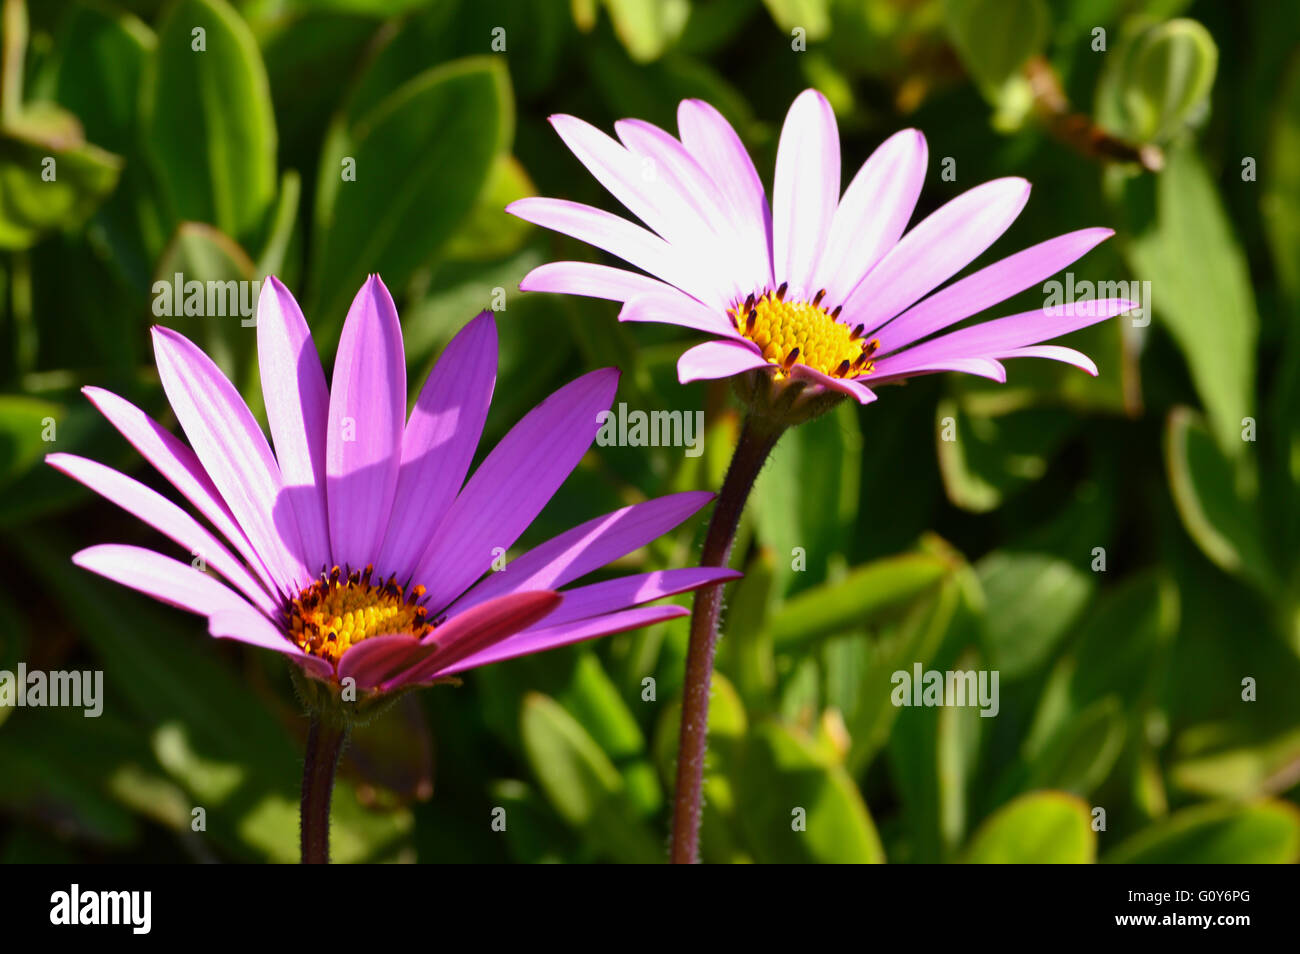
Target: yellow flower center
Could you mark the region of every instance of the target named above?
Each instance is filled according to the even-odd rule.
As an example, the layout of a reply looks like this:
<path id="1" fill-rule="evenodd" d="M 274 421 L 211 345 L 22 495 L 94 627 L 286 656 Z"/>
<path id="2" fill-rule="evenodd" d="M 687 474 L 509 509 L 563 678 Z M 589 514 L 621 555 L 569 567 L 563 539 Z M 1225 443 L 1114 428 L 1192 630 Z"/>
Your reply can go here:
<path id="1" fill-rule="evenodd" d="M 421 603 L 426 588 L 418 585 L 405 592 L 394 576 L 385 581 L 372 579 L 373 567 L 344 576 L 339 567 L 335 567 L 305 589 L 292 601 L 286 611 L 290 637 L 305 651 L 336 663 L 346 650 L 363 640 L 377 635 L 402 634 L 418 639 L 433 631 L 435 624 L 427 619 L 427 610 Z"/>
<path id="2" fill-rule="evenodd" d="M 728 309 L 728 313 L 740 334 L 757 345 L 765 359 L 778 367 L 777 377 L 786 377 L 797 362 L 832 377 L 845 378 L 870 374 L 874 368 L 871 358 L 879 346 L 878 339 L 862 340 L 863 325 L 851 328 L 837 320 L 841 308 L 828 311 L 821 303 L 826 291 L 820 291 L 811 302 L 785 300 L 787 286 L 784 282 L 777 290 L 750 297 Z"/>

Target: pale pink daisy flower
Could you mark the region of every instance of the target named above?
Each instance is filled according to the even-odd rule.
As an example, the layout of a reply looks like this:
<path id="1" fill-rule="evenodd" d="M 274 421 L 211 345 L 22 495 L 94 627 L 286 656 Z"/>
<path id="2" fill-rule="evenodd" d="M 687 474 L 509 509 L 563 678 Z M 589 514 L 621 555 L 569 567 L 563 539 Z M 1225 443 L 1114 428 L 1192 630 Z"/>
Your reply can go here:
<path id="1" fill-rule="evenodd" d="M 677 369 L 682 382 L 764 371 L 776 381 L 802 380 L 811 394 L 830 389 L 870 403 L 874 386 L 934 372 L 957 370 L 1005 382 L 1004 359 L 1033 356 L 1066 362 L 1096 375 L 1095 363 L 1076 349 L 1043 343 L 1128 310 L 1133 304 L 1118 298 L 1049 306 L 937 334 L 1054 275 L 1113 233 L 1109 228 L 1085 228 L 1044 241 L 935 291 L 990 247 L 1014 221 L 1029 198 L 1029 182 L 1015 177 L 995 179 L 963 192 L 908 230 L 926 172 L 927 148 L 923 134 L 909 128 L 890 137 L 868 158 L 841 196 L 840 144 L 833 111 L 821 93 L 807 89 L 791 105 L 779 140 L 771 207 L 761 181 L 736 132 L 714 107 L 700 100 L 684 100 L 678 110 L 679 139 L 643 120 L 616 122 L 617 141 L 572 115 L 550 118 L 561 138 L 594 177 L 646 227 L 593 207 L 555 198 L 525 198 L 507 207 L 516 216 L 589 243 L 641 270 L 633 271 L 585 262 L 554 262 L 533 269 L 519 285 L 524 290 L 577 294 L 622 302 L 619 320 L 673 323 L 715 336 L 681 354 Z"/>

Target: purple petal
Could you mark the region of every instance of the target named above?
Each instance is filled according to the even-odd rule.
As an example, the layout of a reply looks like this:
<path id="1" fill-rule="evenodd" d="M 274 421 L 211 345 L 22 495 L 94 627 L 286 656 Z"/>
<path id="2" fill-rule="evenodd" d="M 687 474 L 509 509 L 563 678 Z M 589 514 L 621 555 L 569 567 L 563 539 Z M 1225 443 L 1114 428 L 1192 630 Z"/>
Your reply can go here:
<path id="1" fill-rule="evenodd" d="M 135 448 L 164 477 L 231 543 L 257 575 L 268 591 L 276 591 L 277 583 L 237 522 L 193 451 L 141 410 L 119 396 L 103 389 L 88 387 L 82 389 L 85 395 L 104 416 Z"/>
<path id="2" fill-rule="evenodd" d="M 409 634 L 377 635 L 366 639 L 349 648 L 338 661 L 338 679 L 353 678 L 360 689 L 370 689 L 398 676 L 437 653 L 439 649 L 437 645 L 423 642 Z"/>
<path id="3" fill-rule="evenodd" d="M 1105 228 L 1088 228 L 1059 236 L 1024 250 L 977 271 L 919 302 L 881 329 L 882 349 L 895 350 L 978 313 L 1046 279 L 1079 258 L 1114 232 Z"/>
<path id="4" fill-rule="evenodd" d="M 413 578 L 427 587 L 430 609 L 446 606 L 489 568 L 496 554 L 507 551 L 548 502 L 591 445 L 599 429 L 598 413 L 609 408 L 617 389 L 618 370 L 602 369 L 582 376 L 545 399 L 516 425 L 478 467 L 434 534 Z"/>
<path id="5" fill-rule="evenodd" d="M 878 398 L 866 385 L 857 380 L 832 377 L 802 364 L 796 364 L 792 369 L 792 376 L 797 379 L 801 379 L 814 382 L 825 388 L 845 394 L 855 399 L 860 404 L 865 405 L 874 401 Z"/>
<path id="6" fill-rule="evenodd" d="M 927 145 L 924 136 L 916 129 L 907 129 L 894 134 L 872 153 L 852 180 L 835 210 L 833 221 L 811 285 L 812 290 L 826 289 L 828 302 L 840 304 L 869 271 L 900 239 L 914 210 L 922 189 L 927 163 Z"/>
<path id="7" fill-rule="evenodd" d="M 156 529 L 191 553 L 197 554 L 266 614 L 270 615 L 276 612 L 277 605 L 265 588 L 253 577 L 239 560 L 212 534 L 178 506 L 143 484 L 95 461 L 64 453 L 55 453 L 46 456 L 46 462 L 71 477 Z"/>
<path id="8" fill-rule="evenodd" d="M 726 310 L 730 290 L 680 250 L 648 230 L 615 215 L 596 208 L 565 200 L 541 198 L 526 198 L 510 203 L 506 211 L 534 224 L 565 234 L 610 253 L 677 288 L 715 309 Z"/>
<path id="9" fill-rule="evenodd" d="M 555 612 L 546 617 L 542 624 L 548 628 L 617 611 L 712 584 L 733 580 L 743 576 L 740 572 L 726 568 L 708 567 L 687 568 L 656 571 L 626 576 L 568 590 L 562 592 L 563 603 Z"/>
<path id="10" fill-rule="evenodd" d="M 713 106 L 699 99 L 686 99 L 679 104 L 678 121 L 682 143 L 709 174 L 718 190 L 731 206 L 746 269 L 753 274 L 753 290 L 773 286 L 772 265 L 772 217 L 762 182 L 741 140 L 729 123 Z"/>
<path id="11" fill-rule="evenodd" d="M 1003 178 L 979 185 L 961 194 L 933 213 L 905 235 L 876 265 L 855 288 L 844 303 L 844 322 L 852 324 L 864 323 L 869 334 L 967 265 L 990 246 L 1015 220 L 1028 198 L 1030 183 L 1018 178 Z"/>
<path id="12" fill-rule="evenodd" d="M 529 272 L 519 283 L 520 291 L 565 293 L 625 302 L 642 295 L 671 295 L 677 290 L 666 283 L 645 275 L 603 265 L 583 262 L 554 262 L 541 265 Z"/>
<path id="13" fill-rule="evenodd" d="M 403 436 L 401 468 L 388 529 L 376 565 L 382 567 L 384 575 L 394 572 L 403 578 L 411 572 L 462 485 L 480 439 L 494 389 L 496 377 L 498 338 L 493 314 L 485 311 L 472 320 L 455 336 L 439 358 L 421 392 Z"/>
<path id="14" fill-rule="evenodd" d="M 360 568 L 374 560 L 389 521 L 399 472 L 406 403 L 406 373 L 401 331 L 392 297 L 377 275 L 371 275 L 355 297 L 343 327 L 334 369 L 329 406 L 327 447 L 328 505 L 333 563 Z"/>
<path id="15" fill-rule="evenodd" d="M 303 547 L 303 559 L 308 567 L 320 567 L 330 562 L 330 541 L 326 507 L 326 473 L 325 464 L 329 393 L 320 359 L 298 304 L 290 292 L 275 276 L 268 277 L 260 293 L 257 316 L 258 361 L 267 416 L 286 495 L 296 516 Z"/>
<path id="16" fill-rule="evenodd" d="M 428 681 L 444 670 L 535 624 L 549 615 L 561 604 L 561 595 L 552 591 L 532 591 L 506 595 L 480 604 L 448 620 L 422 641 L 427 645 L 437 646 L 435 654 L 404 672 L 385 681 L 384 689 Z"/>
<path id="17" fill-rule="evenodd" d="M 477 652 L 439 670 L 435 676 L 450 675 L 489 664 L 548 650 L 594 638 L 632 630 L 688 615 L 689 611 L 682 606 L 669 605 L 635 608 L 595 618 L 522 632 Z"/>
<path id="18" fill-rule="evenodd" d="M 250 541 L 280 584 L 289 590 L 301 589 L 313 576 L 301 559 L 302 547 L 293 510 L 281 497 L 283 488 L 280 471 L 263 434 L 243 400 L 212 360 L 190 341 L 172 330 L 155 326 L 153 333 L 156 364 L 166 395 L 200 461 Z"/>
<path id="19" fill-rule="evenodd" d="M 287 655 L 300 665 L 312 670 L 315 675 L 328 678 L 333 672 L 328 662 L 318 657 L 310 656 L 265 617 L 249 609 L 222 609 L 211 614 L 208 621 L 209 634 L 215 638 L 230 639 Z"/>
<path id="20" fill-rule="evenodd" d="M 840 155 L 838 134 L 834 114 L 827 100 L 817 90 L 809 89 L 800 94 L 790 107 L 780 137 L 776 162 L 773 195 L 773 259 L 775 280 L 789 283 L 794 298 L 811 298 L 816 289 L 810 288 L 818 259 L 831 226 L 840 191 Z"/>
<path id="21" fill-rule="evenodd" d="M 501 572 L 492 574 L 468 592 L 450 608 L 449 613 L 457 613 L 490 598 L 518 591 L 558 588 L 638 549 L 677 526 L 715 498 L 710 492 L 684 492 L 650 500 L 617 510 L 586 522 L 543 543 L 512 560 Z"/>
<path id="22" fill-rule="evenodd" d="M 770 363 L 762 356 L 750 341 L 709 341 L 690 348 L 680 356 L 677 365 L 679 382 L 683 384 L 698 380 L 709 380 L 728 377 L 753 369 L 771 367 Z"/>
<path id="23" fill-rule="evenodd" d="M 231 610 L 256 613 L 252 606 L 223 583 L 190 565 L 141 547 L 113 544 L 101 544 L 80 551 L 71 558 L 76 565 L 141 592 L 169 605 L 197 614 L 209 616 L 222 610 Z"/>

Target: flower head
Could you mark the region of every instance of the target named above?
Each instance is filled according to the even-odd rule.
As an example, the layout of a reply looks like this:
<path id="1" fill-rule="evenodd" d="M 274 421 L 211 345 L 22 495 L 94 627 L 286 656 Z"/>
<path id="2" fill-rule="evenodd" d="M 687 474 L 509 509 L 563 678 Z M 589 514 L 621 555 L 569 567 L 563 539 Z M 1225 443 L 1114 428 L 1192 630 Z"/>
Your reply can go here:
<path id="1" fill-rule="evenodd" d="M 1004 358 L 1041 357 L 1068 362 L 1096 375 L 1094 362 L 1076 350 L 1041 343 L 1127 310 L 1132 304 L 1119 298 L 1047 307 L 941 334 L 935 334 L 1048 278 L 1113 233 L 1094 227 L 1062 235 L 1003 259 L 935 292 L 999 238 L 1022 210 L 1031 187 L 1019 177 L 993 180 L 965 191 L 905 233 L 922 187 L 927 160 L 926 140 L 916 129 L 898 132 L 872 153 L 841 196 L 840 149 L 835 117 L 822 94 L 807 89 L 791 105 L 778 144 L 772 206 L 738 135 L 715 108 L 699 100 L 683 100 L 678 111 L 679 139 L 648 123 L 626 119 L 615 124 L 620 143 L 571 115 L 551 117 L 556 131 L 583 164 L 646 228 L 593 207 L 558 199 L 530 198 L 513 202 L 506 211 L 596 246 L 641 270 L 636 272 L 585 262 L 556 262 L 533 269 L 520 284 L 521 289 L 578 294 L 623 302 L 620 320 L 677 324 L 717 336 L 684 352 L 677 365 L 681 382 L 762 371 L 774 381 L 799 380 L 812 391 L 838 391 L 866 404 L 875 399 L 871 387 L 941 370 L 966 372 L 1005 381 Z"/>
<path id="2" fill-rule="evenodd" d="M 398 315 L 385 285 L 372 275 L 351 304 L 329 387 L 314 343 L 293 295 L 274 277 L 261 290 L 257 324 L 259 368 L 274 450 L 236 390 L 208 356 L 178 332 L 155 327 L 152 338 L 161 382 L 189 446 L 115 393 L 87 387 L 89 399 L 213 528 L 152 489 L 95 461 L 58 452 L 47 461 L 161 532 L 195 558 L 191 564 L 135 545 L 90 546 L 72 558 L 80 566 L 207 619 L 210 633 L 283 653 L 311 678 L 328 686 L 350 677 L 368 696 L 434 681 L 472 667 L 685 615 L 684 607 L 638 605 L 738 575 L 722 568 L 688 568 L 637 574 L 566 589 L 561 587 L 654 540 L 702 507 L 713 495 L 685 492 L 632 505 L 589 521 L 511 560 L 501 572 L 489 572 L 553 496 L 591 444 L 618 385 L 613 368 L 588 373 L 553 393 L 519 422 L 466 480 L 488 411 L 496 377 L 497 338 L 492 314 L 484 311 L 457 334 L 440 357 L 407 419 L 406 367 Z"/>

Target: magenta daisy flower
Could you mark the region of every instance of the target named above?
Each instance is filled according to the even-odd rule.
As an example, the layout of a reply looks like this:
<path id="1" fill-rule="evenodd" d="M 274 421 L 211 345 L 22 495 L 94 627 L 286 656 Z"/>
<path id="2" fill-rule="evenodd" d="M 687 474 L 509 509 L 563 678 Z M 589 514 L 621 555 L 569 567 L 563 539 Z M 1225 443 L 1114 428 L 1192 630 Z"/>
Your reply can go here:
<path id="1" fill-rule="evenodd" d="M 561 589 L 668 531 L 713 499 L 709 493 L 681 493 L 639 503 L 589 521 L 516 557 L 500 572 L 488 572 L 531 523 L 587 451 L 615 394 L 618 372 L 609 368 L 584 375 L 551 395 L 516 424 L 466 481 L 497 378 L 497 339 L 492 313 L 483 312 L 458 333 L 438 360 L 408 418 L 406 368 L 399 318 L 385 285 L 373 275 L 356 296 L 344 326 L 329 387 L 310 333 L 293 295 L 274 277 L 261 290 L 257 325 L 259 364 L 274 450 L 235 388 L 205 353 L 172 329 L 154 328 L 153 339 L 160 381 L 190 446 L 124 399 L 99 388 L 86 388 L 89 399 L 206 521 L 207 526 L 152 488 L 92 460 L 58 452 L 47 461 L 161 532 L 187 552 L 185 561 L 137 546 L 103 544 L 76 553 L 75 564 L 207 619 L 210 633 L 281 653 L 317 682 L 334 687 L 351 677 L 362 698 L 433 681 L 478 666 L 684 615 L 684 607 L 639 605 L 738 575 L 715 567 L 663 570 Z"/>
<path id="2" fill-rule="evenodd" d="M 939 371 L 959 371 L 1005 381 L 1004 358 L 1037 357 L 1064 361 L 1096 375 L 1095 363 L 1077 350 L 1044 342 L 1123 312 L 1133 305 L 1117 298 L 1046 307 L 938 334 L 1053 275 L 1113 233 L 1107 228 L 1090 228 L 1064 234 L 1022 251 L 933 292 L 986 250 L 1011 225 L 1027 201 L 1030 183 L 1010 176 L 968 189 L 907 231 L 922 186 L 928 158 L 923 134 L 909 128 L 892 136 L 868 158 L 841 196 L 840 146 L 834 114 L 823 95 L 810 89 L 795 98 L 779 139 L 771 208 L 758 174 L 735 131 L 712 105 L 685 99 L 678 109 L 679 139 L 647 122 L 626 119 L 615 124 L 620 143 L 573 116 L 555 115 L 550 121 L 569 148 L 604 187 L 647 227 L 592 207 L 560 199 L 526 198 L 506 210 L 528 221 L 570 235 L 622 259 L 640 272 L 583 262 L 556 262 L 537 267 L 522 280 L 520 289 L 577 294 L 622 302 L 619 320 L 673 323 L 716 336 L 686 351 L 677 363 L 680 381 L 721 378 L 756 370 L 805 383 L 811 394 L 825 389 L 849 395 L 864 404 L 876 399 L 869 387 Z"/>

